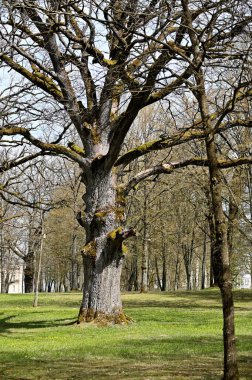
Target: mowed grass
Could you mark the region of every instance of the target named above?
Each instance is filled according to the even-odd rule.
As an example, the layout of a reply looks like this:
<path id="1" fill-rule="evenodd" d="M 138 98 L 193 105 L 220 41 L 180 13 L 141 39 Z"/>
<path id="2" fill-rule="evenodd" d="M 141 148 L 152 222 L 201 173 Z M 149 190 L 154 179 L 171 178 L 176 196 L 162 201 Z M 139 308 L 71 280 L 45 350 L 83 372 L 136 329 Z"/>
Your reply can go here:
<path id="1" fill-rule="evenodd" d="M 107 379 L 117 380 L 124 379 L 221 379 L 222 371 L 222 313 L 220 297 L 217 289 L 209 289 L 204 291 L 188 292 L 137 294 L 123 294 L 123 302 L 125 311 L 134 321 L 128 326 L 97 327 L 91 324 L 79 327 L 75 323 L 82 294 L 39 294 L 39 308 L 32 308 L 33 295 L 0 295 L 0 379 Z M 252 291 L 235 291 L 236 319 L 236 331 L 238 340 L 239 360 L 241 379 L 252 379 Z"/>

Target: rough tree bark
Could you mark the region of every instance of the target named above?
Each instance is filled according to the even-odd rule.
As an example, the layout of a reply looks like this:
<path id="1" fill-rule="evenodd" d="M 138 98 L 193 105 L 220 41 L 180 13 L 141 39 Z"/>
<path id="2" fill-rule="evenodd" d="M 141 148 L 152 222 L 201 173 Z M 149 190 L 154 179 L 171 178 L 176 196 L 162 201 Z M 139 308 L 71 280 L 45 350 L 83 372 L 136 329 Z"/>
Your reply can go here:
<path id="1" fill-rule="evenodd" d="M 210 287 L 213 287 L 218 286 L 219 278 L 218 280 L 219 273 L 216 266 L 214 265 L 215 261 L 215 254 L 214 256 L 215 248 L 215 228 L 214 217 L 213 215 L 211 198 L 212 197 L 208 196 L 208 200 L 209 210 L 207 217 L 209 226 L 210 246 Z"/>
<path id="2" fill-rule="evenodd" d="M 36 244 L 37 250 L 36 248 L 37 258 L 37 266 L 35 283 L 34 290 L 34 294 L 33 307 L 37 307 L 38 305 L 39 291 L 41 277 L 42 261 L 43 249 L 44 237 L 45 239 L 44 230 L 44 214 L 41 210 L 40 222 L 40 226 L 36 229 L 36 237 L 37 239 Z"/>
<path id="3" fill-rule="evenodd" d="M 186 273 L 187 283 L 187 291 L 192 290 L 192 268 L 194 256 L 194 230 L 193 230 L 191 242 L 189 244 L 187 243 L 183 243 L 181 249 L 182 249 L 184 264 Z"/>
<path id="4" fill-rule="evenodd" d="M 218 285 L 221 291 L 223 310 L 223 329 L 224 351 L 224 380 L 234 380 L 239 378 L 237 362 L 237 358 L 235 334 L 234 313 L 234 306 L 232 288 L 232 282 L 229 257 L 227 233 L 227 224 L 223 210 L 222 201 L 222 182 L 220 170 L 217 165 L 216 148 L 213 134 L 209 132 L 209 138 L 206 139 L 206 147 L 209 160 L 209 169 L 211 188 L 213 206 L 215 226 L 214 268 L 215 267 L 218 274 Z"/>
<path id="5" fill-rule="evenodd" d="M 203 246 L 202 260 L 201 269 L 201 288 L 202 290 L 206 288 L 206 268 L 207 250 L 207 232 L 205 231 L 203 231 L 204 235 Z"/>
<path id="6" fill-rule="evenodd" d="M 180 281 L 180 263 L 181 265 L 179 258 L 179 254 L 177 251 L 177 255 L 175 265 L 174 282 L 174 291 L 178 290 L 179 289 Z"/>
<path id="7" fill-rule="evenodd" d="M 142 227 L 143 235 L 142 255 L 141 260 L 141 278 L 140 293 L 147 293 L 149 288 L 148 274 L 149 254 L 149 240 L 150 242 L 149 234 L 149 230 L 147 213 L 148 209 L 148 195 L 147 186 L 148 185 L 144 184 L 143 189 L 143 196 L 144 198 L 143 207 Z M 144 160 L 144 166 L 146 169 L 146 160 Z"/>
<path id="8" fill-rule="evenodd" d="M 75 225 L 72 233 L 71 252 L 71 270 L 70 285 L 70 289 L 73 290 L 77 290 L 79 286 L 78 285 L 78 266 L 77 253 L 78 255 L 77 248 L 77 237 L 76 228 Z"/>
<path id="9" fill-rule="evenodd" d="M 240 168 L 236 168 L 234 171 L 229 188 L 228 212 L 227 215 L 228 220 L 227 231 L 228 248 L 229 252 L 229 259 L 232 266 L 233 247 L 234 239 L 234 234 L 237 221 L 239 213 L 239 208 L 241 201 L 242 192 L 244 188 L 244 176 L 242 176 L 242 172 Z"/>
<path id="10" fill-rule="evenodd" d="M 34 262 L 35 258 L 34 251 L 30 249 L 26 256 L 25 255 L 23 259 L 25 264 L 24 271 L 24 287 L 25 293 L 32 293 L 34 289 L 34 277 L 35 269 Z"/>
<path id="11" fill-rule="evenodd" d="M 166 291 L 167 289 L 167 271 L 166 258 L 165 254 L 162 254 L 162 277 L 160 277 L 159 269 L 158 264 L 158 259 L 156 255 L 155 256 L 155 263 L 156 275 L 159 289 L 162 291 Z"/>
<path id="12" fill-rule="evenodd" d="M 84 281 L 83 298 L 78 318 L 78 322 L 95 320 L 99 322 L 126 323 L 128 320 L 122 310 L 122 305 L 120 291 L 120 280 L 123 261 L 126 250 L 124 240 L 134 234 L 133 230 L 125 228 L 124 209 L 124 198 L 122 192 L 116 188 L 116 173 L 102 170 L 94 168 L 91 176 L 86 177 L 85 182 L 86 187 L 85 202 L 86 205 L 84 226 L 86 231 L 86 244 L 82 250 L 84 269 Z"/>
<path id="13" fill-rule="evenodd" d="M 148 267 L 149 247 L 149 241 L 148 234 L 146 233 L 144 233 L 143 238 L 143 246 L 141 262 L 141 284 L 140 291 L 141 293 L 145 293 L 148 292 Z"/>
<path id="14" fill-rule="evenodd" d="M 2 207 L 1 210 L 1 214 L 0 231 L 0 268 L 1 274 L 0 272 L 1 280 L 1 293 L 5 293 L 5 283 L 4 266 L 4 253 L 5 255 L 4 248 L 3 230 L 2 215 Z"/>
<path id="15" fill-rule="evenodd" d="M 135 253 L 134 253 L 132 258 L 130 275 L 129 277 L 127 290 L 130 291 L 134 290 L 137 291 L 139 290 L 138 277 L 138 261 L 137 250 L 137 246 L 136 244 L 133 248 L 133 252 L 135 249 Z"/>

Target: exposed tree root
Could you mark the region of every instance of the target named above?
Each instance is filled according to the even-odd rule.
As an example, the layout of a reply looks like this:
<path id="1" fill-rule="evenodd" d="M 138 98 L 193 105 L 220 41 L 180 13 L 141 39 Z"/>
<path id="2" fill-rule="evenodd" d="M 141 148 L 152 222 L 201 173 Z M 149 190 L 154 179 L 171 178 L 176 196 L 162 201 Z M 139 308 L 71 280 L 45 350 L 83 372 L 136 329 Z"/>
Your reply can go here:
<path id="1" fill-rule="evenodd" d="M 107 314 L 103 312 L 95 311 L 94 310 L 90 308 L 91 309 L 80 308 L 79 314 L 78 317 L 77 324 L 91 323 L 96 325 L 98 326 L 119 325 L 126 325 L 132 322 L 132 319 L 126 315 L 125 314 L 122 310 L 118 310 L 113 313 Z"/>

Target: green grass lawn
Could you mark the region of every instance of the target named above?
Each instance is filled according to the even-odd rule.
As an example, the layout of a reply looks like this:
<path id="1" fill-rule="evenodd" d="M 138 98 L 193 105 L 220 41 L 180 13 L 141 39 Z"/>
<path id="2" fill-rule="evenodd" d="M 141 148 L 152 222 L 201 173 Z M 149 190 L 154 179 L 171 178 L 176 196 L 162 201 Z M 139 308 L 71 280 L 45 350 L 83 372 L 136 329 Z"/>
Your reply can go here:
<path id="1" fill-rule="evenodd" d="M 76 319 L 82 294 L 40 294 L 38 309 L 32 307 L 33 295 L 0 295 L 0 379 L 107 379 L 117 380 L 122 379 L 221 379 L 222 369 L 222 315 L 221 304 L 218 290 L 206 290 L 197 292 L 155 293 L 146 294 L 128 293 L 123 295 L 124 310 L 135 321 L 128 326 L 97 327 L 93 325 L 78 326 L 73 323 Z M 236 291 L 236 331 L 238 340 L 239 360 L 241 379 L 252 379 L 252 291 Z"/>

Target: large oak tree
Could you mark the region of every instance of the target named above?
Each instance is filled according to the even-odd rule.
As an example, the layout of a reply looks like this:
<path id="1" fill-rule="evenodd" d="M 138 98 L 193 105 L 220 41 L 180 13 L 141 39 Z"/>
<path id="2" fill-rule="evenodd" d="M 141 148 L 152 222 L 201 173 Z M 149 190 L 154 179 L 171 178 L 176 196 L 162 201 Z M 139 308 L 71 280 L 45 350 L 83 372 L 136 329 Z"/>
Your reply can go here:
<path id="1" fill-rule="evenodd" d="M 215 268 L 224 303 L 225 379 L 238 379 L 235 351 L 233 324 L 233 306 L 226 233 L 226 225 L 221 200 L 221 190 L 222 182 L 220 169 L 245 163 L 251 163 L 251 157 L 218 157 L 216 135 L 230 128 L 239 126 L 250 127 L 252 118 L 244 117 L 241 106 L 251 95 L 250 81 L 248 72 L 249 60 L 249 27 L 252 18 L 249 9 L 250 1 L 219 0 L 213 1 L 181 0 L 124 1 L 116 0 L 16 0 L 12 1 L 2 0 L 0 32 L 1 66 L 4 73 L 11 72 L 11 85 L 16 94 L 16 112 L 2 113 L 0 136 L 11 139 L 20 139 L 20 144 L 25 147 L 20 158 L 15 156 L 1 167 L 2 171 L 31 159 L 40 154 L 62 155 L 76 162 L 80 167 L 85 188 L 84 200 L 85 208 L 78 217 L 86 232 L 86 242 L 82 250 L 85 276 L 83 298 L 78 321 L 88 321 L 104 319 L 116 322 L 126 322 L 127 318 L 123 315 L 120 294 L 120 279 L 122 264 L 126 249 L 123 241 L 134 234 L 133 230 L 125 226 L 124 207 L 126 194 L 139 182 L 149 177 L 191 165 L 209 166 L 211 189 L 215 226 Z M 174 114 L 173 104 L 175 99 L 186 92 L 189 99 L 195 97 L 196 103 L 192 119 L 185 118 L 180 124 L 178 132 L 170 136 L 165 135 L 122 154 L 122 147 L 128 132 L 141 109 L 165 99 L 170 112 Z M 118 182 L 118 172 L 134 160 L 151 151 L 162 150 L 195 139 L 206 139 L 206 157 L 187 157 L 183 161 L 162 163 L 143 171 L 126 183 Z M 75 141 L 69 140 L 69 130 L 74 128 L 76 133 Z M 177 106 L 177 114 L 184 113 Z M 31 145 L 36 147 L 35 151 L 30 150 Z"/>

